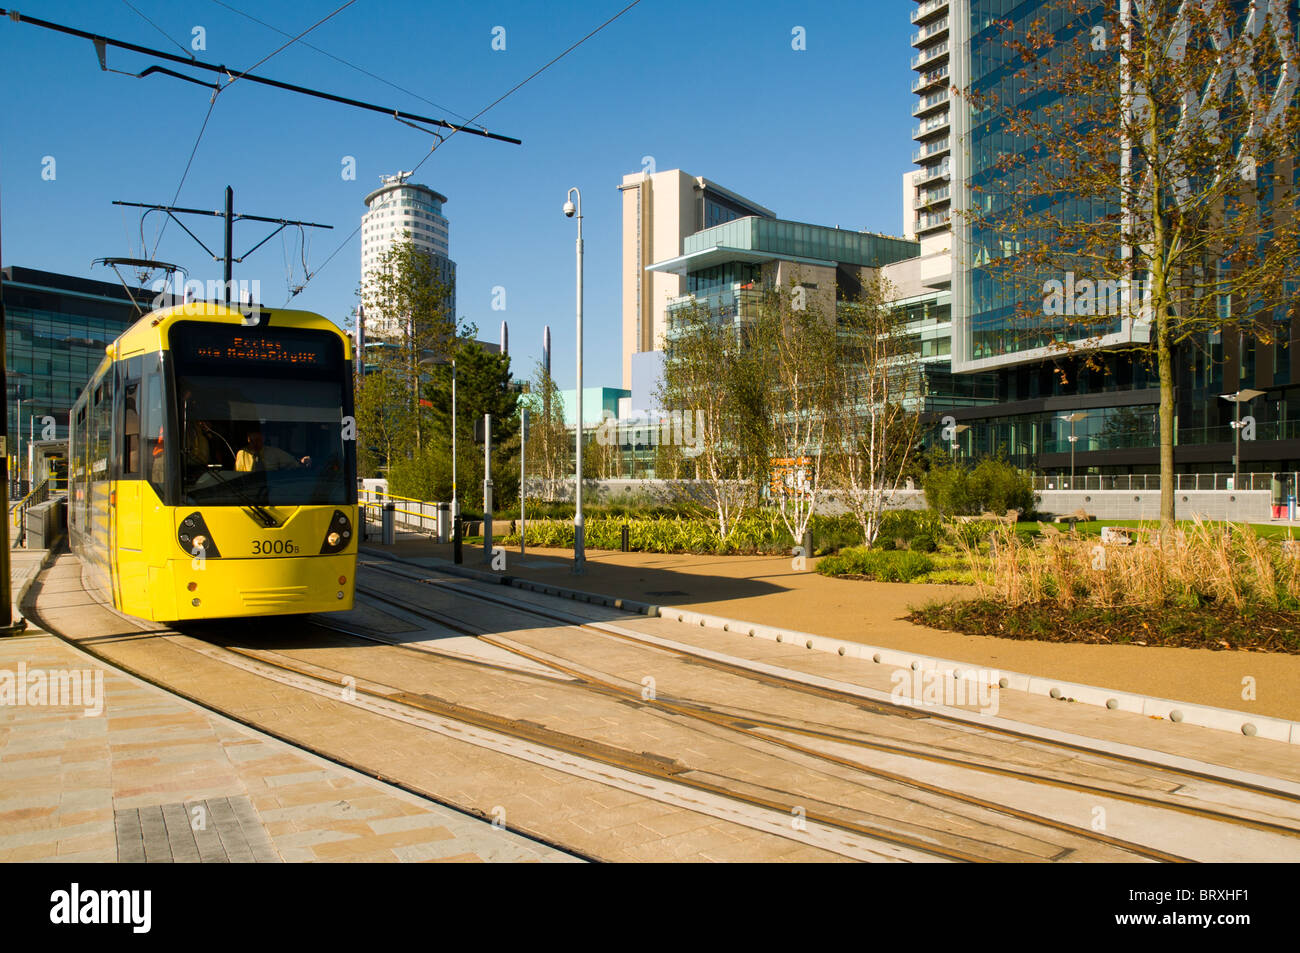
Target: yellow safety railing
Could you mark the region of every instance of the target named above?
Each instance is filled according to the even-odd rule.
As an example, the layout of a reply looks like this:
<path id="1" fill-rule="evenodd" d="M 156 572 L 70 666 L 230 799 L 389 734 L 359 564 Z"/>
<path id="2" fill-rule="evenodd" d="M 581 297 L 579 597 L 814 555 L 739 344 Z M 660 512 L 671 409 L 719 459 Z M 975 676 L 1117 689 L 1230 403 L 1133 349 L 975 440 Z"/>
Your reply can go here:
<path id="1" fill-rule="evenodd" d="M 48 498 L 48 494 L 52 480 L 48 478 L 36 485 L 13 507 L 13 527 L 21 529 L 23 516 L 27 507 L 43 502 Z M 34 499 L 39 494 L 41 499 Z"/>
<path id="2" fill-rule="evenodd" d="M 429 506 L 436 505 L 434 501 L 427 501 L 405 497 L 385 492 L 369 491 L 362 491 L 362 497 L 373 495 L 379 498 L 373 500 L 359 499 L 359 505 L 364 509 L 371 509 L 382 510 L 383 504 L 394 501 L 411 502 Z M 437 514 L 413 511 L 399 507 L 394 507 L 394 512 L 424 519 L 436 519 Z"/>

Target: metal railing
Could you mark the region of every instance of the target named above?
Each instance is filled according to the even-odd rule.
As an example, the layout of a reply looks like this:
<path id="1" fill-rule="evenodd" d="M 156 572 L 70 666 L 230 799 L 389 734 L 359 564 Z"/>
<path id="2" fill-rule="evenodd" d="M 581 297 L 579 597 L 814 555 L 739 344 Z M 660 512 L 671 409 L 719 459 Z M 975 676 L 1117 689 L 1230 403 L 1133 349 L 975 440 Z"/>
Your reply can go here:
<path id="1" fill-rule="evenodd" d="M 21 545 L 25 538 L 25 513 L 31 507 L 48 501 L 51 493 L 67 492 L 66 479 L 61 480 L 48 474 L 45 479 L 36 485 L 11 508 L 12 524 L 16 531 L 11 542 L 13 546 Z"/>
<path id="2" fill-rule="evenodd" d="M 919 53 L 911 59 L 911 68 L 915 69 L 923 63 L 938 59 L 941 56 L 947 54 L 949 47 L 949 42 L 945 41 L 937 45 Z"/>
<path id="3" fill-rule="evenodd" d="M 912 85 L 912 92 L 915 93 L 924 88 L 941 81 L 948 77 L 950 68 L 946 65 L 941 68 L 930 72 L 917 78 Z"/>
<path id="4" fill-rule="evenodd" d="M 435 537 L 439 535 L 438 515 L 440 506 L 449 504 L 414 499 L 380 491 L 359 490 L 358 504 L 363 514 L 363 523 L 380 525 L 384 503 L 394 503 L 394 525 L 403 530 L 428 534 Z"/>
<path id="5" fill-rule="evenodd" d="M 910 20 L 914 23 L 926 16 L 934 12 L 943 7 L 947 7 L 949 0 L 927 0 L 911 12 Z"/>
<path id="6" fill-rule="evenodd" d="M 1034 490 L 1099 491 L 1111 490 L 1130 491 L 1158 491 L 1162 488 L 1160 474 L 1091 475 L 1079 474 L 1072 479 L 1067 475 L 1034 477 Z M 1180 491 L 1268 491 L 1272 489 L 1274 475 L 1278 477 L 1284 486 L 1296 487 L 1298 474 L 1294 472 L 1280 473 L 1241 473 L 1238 485 L 1234 486 L 1234 475 L 1230 473 L 1187 473 L 1175 475 L 1175 490 Z"/>
<path id="7" fill-rule="evenodd" d="M 916 47 L 940 33 L 948 30 L 949 26 L 949 20 L 947 16 L 918 30 L 911 35 L 910 42 L 911 46 Z"/>

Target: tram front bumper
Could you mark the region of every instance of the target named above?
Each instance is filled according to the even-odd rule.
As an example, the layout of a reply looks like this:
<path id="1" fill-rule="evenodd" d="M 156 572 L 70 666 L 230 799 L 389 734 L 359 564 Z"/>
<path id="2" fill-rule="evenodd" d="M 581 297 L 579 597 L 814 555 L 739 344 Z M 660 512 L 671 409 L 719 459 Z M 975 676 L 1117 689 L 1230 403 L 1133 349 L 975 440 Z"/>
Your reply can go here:
<path id="1" fill-rule="evenodd" d="M 311 613 L 350 610 L 353 606 L 356 553 L 325 556 L 243 559 L 215 558 L 202 560 L 174 559 L 151 580 L 156 621 L 179 621 L 231 617 Z"/>

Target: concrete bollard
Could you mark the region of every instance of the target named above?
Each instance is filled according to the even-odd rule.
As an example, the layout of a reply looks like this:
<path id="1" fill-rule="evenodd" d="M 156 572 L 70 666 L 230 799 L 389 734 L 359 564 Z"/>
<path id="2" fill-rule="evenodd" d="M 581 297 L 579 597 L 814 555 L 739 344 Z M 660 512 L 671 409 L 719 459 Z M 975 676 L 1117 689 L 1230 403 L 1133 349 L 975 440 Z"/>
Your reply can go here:
<path id="1" fill-rule="evenodd" d="M 387 502 L 383 504 L 382 515 L 382 533 L 381 538 L 383 546 L 393 546 L 395 542 L 395 504 L 391 502 Z"/>
<path id="2" fill-rule="evenodd" d="M 451 516 L 449 503 L 437 503 L 437 537 L 439 543 L 446 543 L 450 541 L 451 529 Z"/>

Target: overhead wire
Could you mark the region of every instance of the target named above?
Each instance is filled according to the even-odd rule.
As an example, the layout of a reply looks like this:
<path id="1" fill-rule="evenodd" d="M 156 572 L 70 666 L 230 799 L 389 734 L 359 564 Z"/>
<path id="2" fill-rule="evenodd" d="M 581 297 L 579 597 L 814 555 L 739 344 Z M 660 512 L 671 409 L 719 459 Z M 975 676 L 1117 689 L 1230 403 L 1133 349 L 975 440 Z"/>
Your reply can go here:
<path id="1" fill-rule="evenodd" d="M 623 8 L 573 44 L 472 116 L 464 125 L 470 125 L 482 116 L 588 40 L 641 2 L 641 0 L 633 0 Z M 285 303 L 302 290 L 313 277 L 321 272 L 338 253 L 351 242 L 363 227 L 359 224 L 330 254 L 315 271 L 305 276 L 304 283 Z M 460 129 L 454 129 L 444 137 L 439 137 L 436 143 L 412 169 L 412 173 L 418 170 L 438 148 L 448 142 Z"/>
<path id="2" fill-rule="evenodd" d="M 429 99 L 414 91 L 392 82 L 348 60 L 301 39 L 300 44 L 385 85 L 435 107 L 465 123 L 469 122 L 467 117 L 450 108 Z M 289 33 L 253 15 L 232 6 L 222 0 L 211 0 L 216 4 L 266 28 L 285 36 L 290 36 Z"/>
<path id="3" fill-rule="evenodd" d="M 238 79 L 249 74 L 255 69 L 314 30 L 340 12 L 353 4 L 357 0 L 348 0 L 344 4 L 273 51 L 237 76 L 232 77 L 223 88 L 220 84 L 211 97 L 208 109 L 199 132 L 195 140 L 180 181 L 170 204 L 176 204 L 191 167 L 220 93 Z M 157 234 L 151 258 L 155 257 L 170 217 L 164 219 Z M 142 243 L 143 248 L 143 215 L 141 221 Z"/>
<path id="4" fill-rule="evenodd" d="M 127 0 L 122 0 L 123 4 L 133 11 L 167 39 L 181 50 L 183 54 L 193 58 L 193 53 L 182 44 L 165 31 L 156 23 Z"/>
<path id="5" fill-rule="evenodd" d="M 347 0 L 342 5 L 279 47 L 247 69 L 230 78 L 231 83 L 249 74 L 275 56 L 314 30 L 345 9 L 354 4 L 357 0 Z"/>
<path id="6" fill-rule="evenodd" d="M 194 142 L 184 170 L 170 204 L 174 205 L 178 199 L 184 184 L 187 178 L 199 146 L 202 140 L 220 92 L 219 90 L 211 95 L 209 106 L 198 134 Z M 155 243 L 149 258 L 155 258 L 168 222 L 170 218 L 165 216 L 157 234 Z M 144 215 L 141 216 L 141 228 L 142 250 L 144 246 L 143 226 Z"/>

